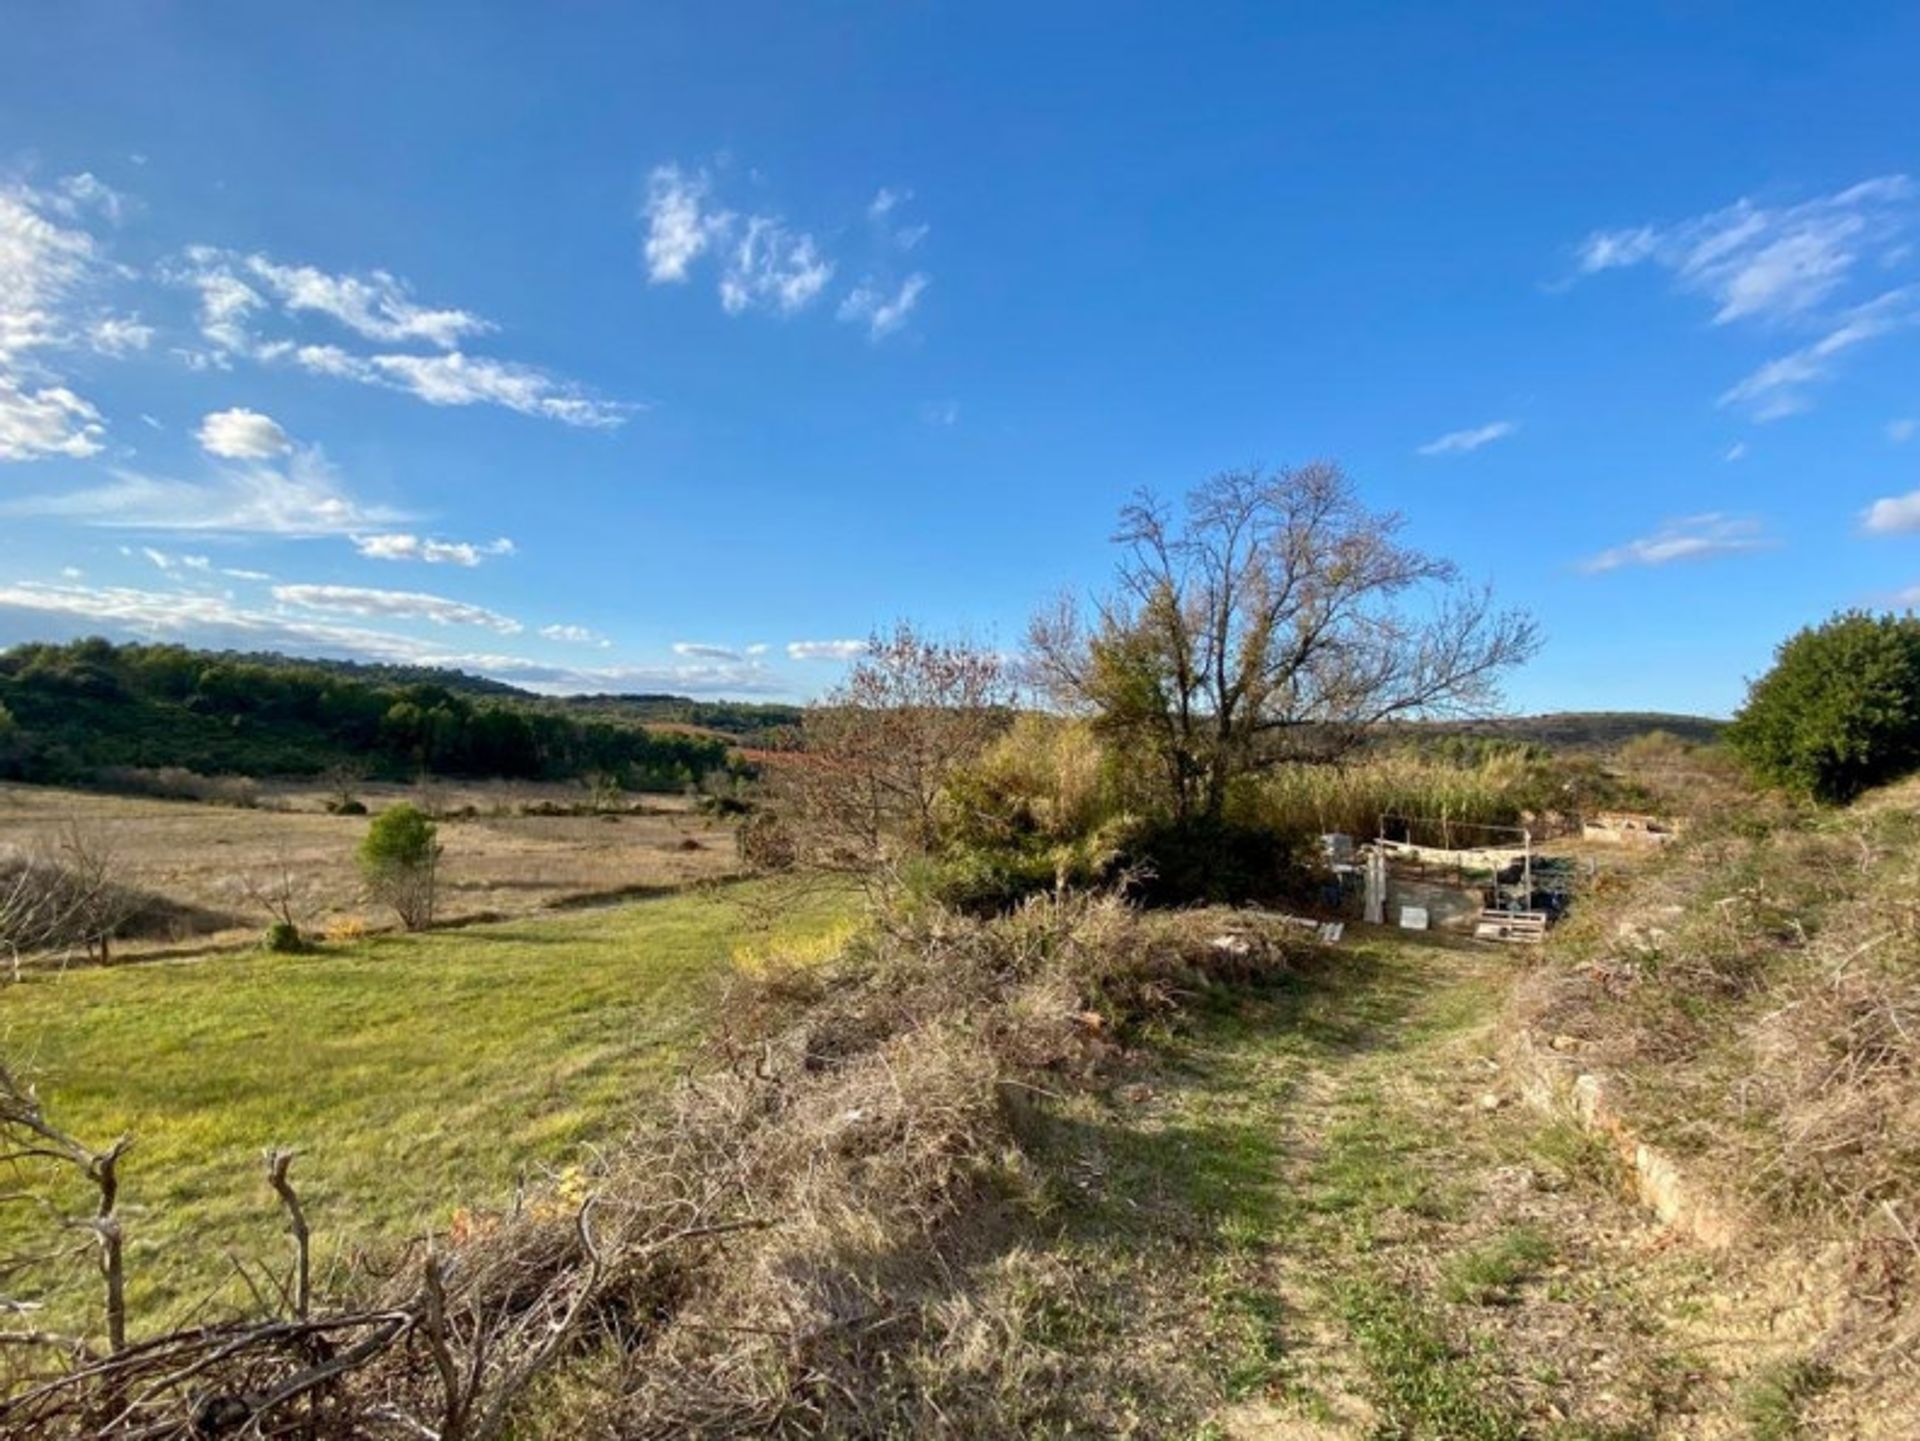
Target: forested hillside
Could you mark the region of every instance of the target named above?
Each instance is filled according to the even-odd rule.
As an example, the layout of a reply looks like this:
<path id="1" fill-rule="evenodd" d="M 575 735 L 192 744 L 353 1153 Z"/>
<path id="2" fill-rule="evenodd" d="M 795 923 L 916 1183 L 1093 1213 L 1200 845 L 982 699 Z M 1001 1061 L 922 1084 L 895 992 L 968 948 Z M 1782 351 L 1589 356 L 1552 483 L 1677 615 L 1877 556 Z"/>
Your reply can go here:
<path id="1" fill-rule="evenodd" d="M 195 651 L 176 646 L 116 645 L 90 638 L 65 645 L 23 645 L 0 655 L 0 777 L 47 782 L 85 780 L 113 767 L 179 767 L 205 774 L 310 775 L 343 765 L 373 776 L 404 778 L 421 773 L 556 779 L 602 774 L 634 789 L 675 789 L 727 766 L 729 746 L 723 737 L 658 731 L 643 725 L 639 711 L 610 706 L 574 715 L 564 705 L 458 673 L 400 672 Z"/>

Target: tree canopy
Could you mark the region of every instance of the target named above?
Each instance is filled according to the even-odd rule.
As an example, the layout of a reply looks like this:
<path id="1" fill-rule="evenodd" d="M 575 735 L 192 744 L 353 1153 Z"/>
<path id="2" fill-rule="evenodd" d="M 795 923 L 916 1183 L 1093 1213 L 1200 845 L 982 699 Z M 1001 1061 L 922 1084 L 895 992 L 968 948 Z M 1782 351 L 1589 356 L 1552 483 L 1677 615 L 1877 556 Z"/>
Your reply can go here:
<path id="1" fill-rule="evenodd" d="M 1495 608 L 1488 591 L 1463 585 L 1453 564 L 1401 543 L 1402 517 L 1366 508 L 1339 466 L 1318 462 L 1293 469 L 1227 471 L 1195 488 L 1180 511 L 1144 492 L 1123 510 L 1115 539 L 1122 549 L 1114 590 L 1085 608 L 1069 599 L 1035 621 L 1029 639 L 1037 679 L 1065 707 L 1091 716 L 1099 730 L 1156 774 L 1159 790 L 1176 822 L 1220 822 L 1234 779 L 1283 762 L 1337 757 L 1372 726 L 1394 719 L 1467 714 L 1495 704 L 1502 675 L 1536 651 L 1539 632 L 1526 614 Z"/>
<path id="2" fill-rule="evenodd" d="M 1818 800 L 1836 804 L 1920 766 L 1920 618 L 1849 610 L 1782 642 L 1770 671 L 1750 684 L 1747 700 L 1727 732 L 1728 743 L 1761 780 Z"/>

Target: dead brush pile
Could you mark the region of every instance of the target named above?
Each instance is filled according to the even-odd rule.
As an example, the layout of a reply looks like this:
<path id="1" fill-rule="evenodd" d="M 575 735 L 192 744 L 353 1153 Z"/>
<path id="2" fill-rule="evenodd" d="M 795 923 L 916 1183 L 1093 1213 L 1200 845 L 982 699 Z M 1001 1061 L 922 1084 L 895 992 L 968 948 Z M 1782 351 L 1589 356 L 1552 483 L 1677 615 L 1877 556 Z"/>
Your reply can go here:
<path id="1" fill-rule="evenodd" d="M 495 1437 L 968 1436 L 1123 1433 L 1113 1397 L 1149 1393 L 1158 1382 L 1122 1349 L 1092 1364 L 1035 1340 L 1032 1235 L 1055 1183 L 1034 1137 L 1049 1096 L 1109 1083 L 1129 1067 L 1129 1041 L 1207 988 L 1285 970 L 1297 942 L 1242 917 L 1202 912 L 1147 917 L 1110 900 L 1045 899 L 986 924 L 938 913 L 861 938 L 828 966 L 764 966 L 736 981 L 706 1068 L 589 1170 L 509 1215 L 468 1224 L 463 1243 L 407 1259 L 349 1310 L 177 1333 L 104 1356 L 75 1350 L 67 1366 L 15 1381 L 0 1408 L 0 1432 L 12 1435 L 436 1436 L 448 1441 Z"/>
<path id="2" fill-rule="evenodd" d="M 1858 1373 L 1889 1378 L 1879 1359 L 1920 1346 L 1920 1310 L 1912 1289 L 1920 1277 L 1920 843 L 1919 784 L 1910 782 L 1836 813 L 1729 816 L 1691 836 L 1611 901 L 1589 907 L 1520 994 L 1521 1019 L 1536 1034 L 1624 1085 L 1635 1123 L 1729 1193 L 1754 1222 L 1757 1241 L 1840 1258 L 1844 1297 L 1831 1343 Z"/>

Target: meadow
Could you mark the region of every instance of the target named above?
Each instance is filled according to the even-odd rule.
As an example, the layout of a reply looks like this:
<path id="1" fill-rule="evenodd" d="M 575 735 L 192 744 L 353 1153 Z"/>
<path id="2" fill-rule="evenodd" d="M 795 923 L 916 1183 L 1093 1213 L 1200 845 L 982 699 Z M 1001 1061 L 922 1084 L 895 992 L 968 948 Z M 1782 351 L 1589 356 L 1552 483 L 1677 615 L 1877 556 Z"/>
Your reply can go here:
<path id="1" fill-rule="evenodd" d="M 116 880 L 173 908 L 164 920 L 115 945 L 120 957 L 222 944 L 250 946 L 270 918 L 248 895 L 249 883 L 271 883 L 282 870 L 292 871 L 311 928 L 383 929 L 394 919 L 362 903 L 353 854 L 368 825 L 367 816 L 328 814 L 330 791 L 319 783 L 247 782 L 246 806 L 0 783 L 0 848 L 57 847 L 73 827 L 110 855 Z M 732 830 L 681 796 L 618 797 L 613 807 L 595 814 L 589 794 L 576 784 L 436 782 L 426 787 L 383 784 L 356 785 L 355 798 L 374 812 L 404 799 L 439 814 L 442 857 L 439 914 L 446 921 L 500 918 L 724 877 L 737 870 Z"/>
<path id="2" fill-rule="evenodd" d="M 136 1137 L 121 1174 L 131 1296 L 142 1329 L 179 1318 L 215 1292 L 221 1304 L 248 1300 L 230 1257 L 282 1262 L 285 1226 L 262 1176 L 261 1151 L 271 1145 L 298 1149 L 294 1173 L 314 1228 L 319 1277 L 361 1244 L 389 1242 L 447 1226 L 461 1209 L 504 1206 L 519 1183 L 565 1167 L 583 1144 L 615 1134 L 633 1109 L 657 1100 L 703 1031 L 706 1012 L 737 951 L 838 933 L 849 911 L 832 893 L 787 905 L 770 921 L 763 885 L 717 886 L 576 914 L 361 941 L 302 956 L 234 955 L 65 972 L 26 980 L 0 993 L 0 1051 L 37 1080 L 48 1114 L 71 1133 L 101 1145 L 123 1131 Z M 48 1283 L 46 1324 L 83 1324 L 101 1299 L 85 1248 Z M 0 1255 L 24 1256 L 47 1238 L 41 1213 L 16 1206 L 0 1214 Z"/>

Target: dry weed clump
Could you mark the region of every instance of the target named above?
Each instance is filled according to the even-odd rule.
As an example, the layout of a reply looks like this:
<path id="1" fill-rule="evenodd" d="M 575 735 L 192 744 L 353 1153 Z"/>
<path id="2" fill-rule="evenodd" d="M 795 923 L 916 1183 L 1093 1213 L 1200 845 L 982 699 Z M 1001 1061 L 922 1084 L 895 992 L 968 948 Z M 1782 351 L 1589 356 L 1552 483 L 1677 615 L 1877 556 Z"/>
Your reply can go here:
<path id="1" fill-rule="evenodd" d="M 399 1258 L 388 1280 L 363 1279 L 350 1309 L 174 1333 L 105 1356 L 85 1350 L 0 1392 L 0 1434 L 426 1435 L 469 1441 L 505 1434 L 586 1437 L 1112 1434 L 1114 1396 L 1150 1394 L 1157 1381 L 1125 1347 L 1071 1363 L 1042 1337 L 1045 1319 L 1074 1289 L 1031 1242 L 1055 1184 L 1037 1137 L 1048 1098 L 1107 1081 L 1127 1064 L 1126 1040 L 1208 985 L 1285 969 L 1296 941 L 1248 919 L 1212 913 L 1143 917 L 1110 900 L 1048 899 L 986 924 L 934 912 L 854 940 L 836 962 L 756 960 L 737 977 L 709 1062 L 661 1111 L 638 1119 L 623 1143 L 503 1217 L 463 1217 L 460 1243 Z M 216 1411 L 233 1430 L 207 1429 Z"/>

